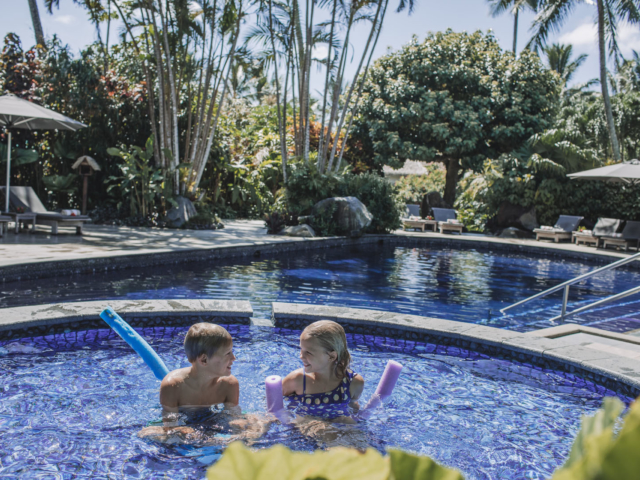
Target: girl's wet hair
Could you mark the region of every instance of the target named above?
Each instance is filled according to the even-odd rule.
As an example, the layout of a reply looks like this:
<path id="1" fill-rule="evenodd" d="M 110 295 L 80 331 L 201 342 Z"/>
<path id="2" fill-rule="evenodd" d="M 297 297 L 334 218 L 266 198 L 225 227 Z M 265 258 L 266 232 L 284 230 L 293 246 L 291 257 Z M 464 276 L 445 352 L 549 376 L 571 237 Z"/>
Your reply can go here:
<path id="1" fill-rule="evenodd" d="M 316 339 L 322 347 L 328 352 L 336 352 L 337 356 L 334 373 L 339 378 L 343 378 L 351 362 L 351 357 L 348 350 L 345 332 L 342 326 L 335 322 L 328 320 L 320 320 L 309 325 L 303 330 L 302 334 L 310 338 Z"/>

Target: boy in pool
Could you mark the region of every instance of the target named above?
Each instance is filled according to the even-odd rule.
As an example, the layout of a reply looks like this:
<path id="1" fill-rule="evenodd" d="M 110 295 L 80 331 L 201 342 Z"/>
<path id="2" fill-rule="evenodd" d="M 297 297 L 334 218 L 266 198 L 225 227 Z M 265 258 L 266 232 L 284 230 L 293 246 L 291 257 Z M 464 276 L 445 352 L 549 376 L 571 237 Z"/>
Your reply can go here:
<path id="1" fill-rule="evenodd" d="M 264 422 L 252 416 L 241 416 L 238 406 L 239 396 L 239 382 L 230 372 L 236 358 L 233 352 L 233 339 L 226 329 L 218 325 L 210 323 L 199 323 L 192 326 L 186 334 L 184 342 L 185 353 L 191 366 L 172 371 L 165 376 L 160 387 L 160 402 L 162 409 L 164 427 L 148 427 L 139 432 L 139 437 L 149 437 L 159 441 L 172 443 L 193 440 L 200 440 L 200 433 L 189 427 L 180 427 L 179 419 L 182 413 L 193 420 L 200 419 L 208 423 L 213 420 L 210 406 L 224 404 L 224 412 L 233 416 L 224 418 L 214 415 L 217 426 L 222 423 L 235 434 L 242 434 L 241 438 L 254 438 L 260 436 L 264 429 Z"/>
<path id="2" fill-rule="evenodd" d="M 233 353 L 233 339 L 225 328 L 211 323 L 199 323 L 192 326 L 186 334 L 184 342 L 185 353 L 191 366 L 170 372 L 162 381 L 160 389 L 160 402 L 163 408 L 163 418 L 172 417 L 179 412 L 179 407 L 207 407 L 218 404 L 224 404 L 226 408 L 238 406 L 239 397 L 239 382 L 231 373 L 231 368 L 236 358 Z"/>

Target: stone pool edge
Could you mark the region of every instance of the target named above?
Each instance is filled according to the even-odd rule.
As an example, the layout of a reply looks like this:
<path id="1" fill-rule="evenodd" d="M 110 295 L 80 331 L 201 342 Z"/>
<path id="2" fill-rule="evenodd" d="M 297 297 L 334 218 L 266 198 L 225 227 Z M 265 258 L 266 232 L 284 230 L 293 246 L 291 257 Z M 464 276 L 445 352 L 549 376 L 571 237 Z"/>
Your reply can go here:
<path id="1" fill-rule="evenodd" d="M 373 244 L 422 248 L 431 246 L 481 250 L 490 252 L 519 253 L 550 257 L 592 261 L 598 263 L 609 263 L 625 257 L 629 254 L 613 251 L 595 250 L 591 251 L 573 250 L 571 245 L 539 242 L 539 244 L 517 243 L 512 240 L 478 236 L 430 235 L 416 235 L 409 232 L 399 233 L 389 234 L 371 234 L 356 238 L 339 237 L 292 239 L 286 238 L 273 242 L 250 242 L 242 244 L 217 246 L 213 245 L 209 248 L 192 248 L 176 250 L 138 253 L 123 250 L 121 254 L 102 256 L 93 256 L 80 259 L 67 259 L 39 262 L 31 262 L 0 267 L 0 279 L 2 283 L 70 275 L 98 273 L 133 268 L 155 267 L 165 265 L 199 262 L 206 262 L 232 258 L 271 256 L 291 252 L 352 247 L 360 247 Z M 632 262 L 626 267 L 640 269 L 640 262 Z"/>
<path id="2" fill-rule="evenodd" d="M 299 329 L 317 320 L 328 319 L 340 323 L 349 334 L 375 335 L 454 346 L 498 357 L 505 357 L 539 367 L 573 374 L 632 398 L 640 397 L 640 362 L 587 348 L 580 345 L 566 345 L 562 341 L 474 324 L 420 316 L 373 310 L 275 302 L 272 306 L 272 320 L 276 327 Z"/>
<path id="3" fill-rule="evenodd" d="M 133 326 L 155 327 L 160 326 L 189 325 L 200 322 L 235 324 L 251 324 L 253 310 L 249 301 L 222 300 L 205 300 L 165 299 L 167 300 L 105 300 L 39 305 L 0 309 L 0 340 L 4 340 L 66 332 L 80 329 L 109 328 L 99 315 L 106 306 L 110 306 L 128 322 Z"/>

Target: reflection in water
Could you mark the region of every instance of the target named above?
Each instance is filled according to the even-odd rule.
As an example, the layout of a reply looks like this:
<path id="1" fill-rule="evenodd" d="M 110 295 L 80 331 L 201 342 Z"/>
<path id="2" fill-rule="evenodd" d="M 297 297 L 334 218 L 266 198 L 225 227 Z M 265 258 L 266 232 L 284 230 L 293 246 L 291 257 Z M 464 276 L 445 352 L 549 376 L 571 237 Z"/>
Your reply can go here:
<path id="1" fill-rule="evenodd" d="M 269 318 L 271 313 L 270 302 L 314 303 L 329 305 L 386 310 L 526 330 L 550 326 L 547 319 L 559 313 L 561 298 L 560 292 L 516 310 L 512 317 L 495 316 L 499 309 L 597 267 L 583 262 L 470 250 L 455 250 L 435 248 L 396 248 L 368 246 L 366 250 L 347 249 L 301 253 L 263 259 L 233 259 L 226 262 L 198 263 L 10 283 L 0 286 L 0 307 L 100 299 L 198 298 L 251 300 L 257 318 Z M 620 269 L 606 272 L 571 288 L 570 302 L 576 306 L 637 286 L 637 273 Z M 632 296 L 631 301 L 622 308 L 593 312 L 571 320 L 581 323 L 592 323 L 611 316 L 626 317 L 635 315 L 640 308 Z"/>

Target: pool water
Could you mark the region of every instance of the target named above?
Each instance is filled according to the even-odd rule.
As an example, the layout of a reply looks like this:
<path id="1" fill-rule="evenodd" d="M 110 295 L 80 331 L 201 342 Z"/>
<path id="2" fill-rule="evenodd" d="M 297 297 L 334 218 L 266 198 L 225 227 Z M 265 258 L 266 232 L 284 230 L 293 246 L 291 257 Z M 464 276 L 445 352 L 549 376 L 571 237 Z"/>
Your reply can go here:
<path id="1" fill-rule="evenodd" d="M 562 374 L 454 348 L 379 337 L 348 335 L 354 370 L 364 376 L 366 383 L 362 399 L 369 398 L 388 359 L 393 359 L 405 365 L 391 401 L 360 426 L 360 437 L 376 450 L 397 447 L 433 457 L 441 463 L 460 469 L 468 479 L 546 479 L 563 461 L 578 430 L 581 415 L 593 413 L 612 392 L 568 374 Z M 0 478 L 157 478 L 180 479 L 203 478 L 207 467 L 220 453 L 220 448 L 171 446 L 137 438 L 137 432 L 160 417 L 158 398 L 159 382 L 131 349 L 110 330 L 90 330 L 50 336 L 0 342 Z M 272 373 L 283 376 L 300 366 L 297 344 L 299 332 L 265 327 L 229 326 L 237 359 L 233 369 L 241 385 L 240 403 L 245 412 L 265 412 L 264 378 Z M 147 328 L 140 331 L 171 369 L 187 365 L 181 345 L 187 328 Z M 255 446 L 262 448 L 281 442 L 297 450 L 311 451 L 317 447 L 317 440 L 275 423 Z"/>
<path id="2" fill-rule="evenodd" d="M 547 320 L 560 313 L 562 291 L 513 310 L 510 316 L 499 315 L 499 309 L 601 266 L 580 261 L 473 250 L 453 250 L 444 248 L 417 248 L 368 246 L 360 250 L 342 249 L 299 253 L 262 259 L 232 259 L 226 262 L 187 264 L 9 283 L 0 286 L 0 308 L 24 305 L 103 299 L 204 298 L 250 300 L 257 318 L 270 318 L 272 302 L 310 303 L 382 310 L 435 317 L 525 331 L 552 326 Z M 631 270 L 618 269 L 603 273 L 571 288 L 570 309 L 634 287 L 638 284 L 638 274 Z M 574 317 L 570 321 L 590 325 L 614 318 L 626 319 L 640 329 L 640 304 L 635 296 L 613 308 L 609 306 Z"/>

